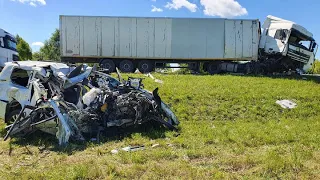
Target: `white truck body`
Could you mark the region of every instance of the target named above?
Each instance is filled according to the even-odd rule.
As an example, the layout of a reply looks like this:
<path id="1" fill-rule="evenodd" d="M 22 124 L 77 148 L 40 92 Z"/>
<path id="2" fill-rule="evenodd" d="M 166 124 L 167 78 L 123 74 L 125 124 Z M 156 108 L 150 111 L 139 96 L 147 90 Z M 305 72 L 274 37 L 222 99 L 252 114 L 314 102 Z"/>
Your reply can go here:
<path id="1" fill-rule="evenodd" d="M 14 36 L 0 28 L 0 67 L 4 67 L 5 63 L 8 62 L 17 61 L 18 59 L 18 53 L 16 47 L 16 41 Z"/>
<path id="2" fill-rule="evenodd" d="M 85 57 L 108 58 L 153 59 L 164 59 L 187 60 L 191 59 L 200 60 L 257 60 L 258 56 L 259 34 L 259 20 L 223 19 L 210 18 L 206 19 L 186 18 L 149 18 L 127 17 L 99 17 L 77 16 L 60 16 L 61 49 L 62 57 Z"/>
<path id="3" fill-rule="evenodd" d="M 311 33 L 303 27 L 293 22 L 272 16 L 268 16 L 263 26 L 264 31 L 262 34 L 259 20 L 230 19 L 216 18 L 153 18 L 131 17 L 103 17 L 81 16 L 60 16 L 60 43 L 62 61 L 73 62 L 98 62 L 105 68 L 114 70 L 117 65 L 123 72 L 132 72 L 137 67 L 142 72 L 148 72 L 158 64 L 175 63 L 185 63 L 194 64 L 194 68 L 200 67 L 200 62 L 204 63 L 204 67 L 210 74 L 231 70 L 235 73 L 239 70 L 249 72 L 255 71 L 272 72 L 284 72 L 293 70 L 306 71 L 311 68 L 314 63 L 317 45 Z M 242 67 L 237 65 L 239 61 L 246 61 L 252 63 L 245 67 L 240 63 Z"/>

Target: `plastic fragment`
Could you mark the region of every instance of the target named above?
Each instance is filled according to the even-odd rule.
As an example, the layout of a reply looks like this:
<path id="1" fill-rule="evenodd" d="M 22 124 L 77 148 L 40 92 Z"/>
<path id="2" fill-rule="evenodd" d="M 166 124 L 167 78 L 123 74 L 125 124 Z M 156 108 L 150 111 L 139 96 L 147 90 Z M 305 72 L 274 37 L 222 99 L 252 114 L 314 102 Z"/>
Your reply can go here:
<path id="1" fill-rule="evenodd" d="M 282 108 L 287 109 L 292 109 L 297 107 L 297 104 L 290 100 L 277 100 L 276 103 L 280 105 Z"/>
<path id="2" fill-rule="evenodd" d="M 153 148 L 160 146 L 160 144 L 156 144 L 152 145 L 152 149 Z"/>
<path id="3" fill-rule="evenodd" d="M 110 151 L 112 152 L 110 153 L 114 154 L 118 154 L 120 152 L 116 149 L 114 149 Z"/>

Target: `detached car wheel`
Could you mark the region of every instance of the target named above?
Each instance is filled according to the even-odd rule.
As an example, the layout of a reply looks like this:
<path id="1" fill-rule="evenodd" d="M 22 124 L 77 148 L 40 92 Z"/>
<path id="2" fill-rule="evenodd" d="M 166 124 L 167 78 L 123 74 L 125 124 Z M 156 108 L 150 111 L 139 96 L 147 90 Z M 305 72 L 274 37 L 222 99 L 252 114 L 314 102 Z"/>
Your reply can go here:
<path id="1" fill-rule="evenodd" d="M 17 109 L 12 111 L 8 114 L 8 115 L 5 120 L 5 123 L 9 125 L 13 123 L 18 117 L 18 116 L 20 113 L 21 109 Z"/>

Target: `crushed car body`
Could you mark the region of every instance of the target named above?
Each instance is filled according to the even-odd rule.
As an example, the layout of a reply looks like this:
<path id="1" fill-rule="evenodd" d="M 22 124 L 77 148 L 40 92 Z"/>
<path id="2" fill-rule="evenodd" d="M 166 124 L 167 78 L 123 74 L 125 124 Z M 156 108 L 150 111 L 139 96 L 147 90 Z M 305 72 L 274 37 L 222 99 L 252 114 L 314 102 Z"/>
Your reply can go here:
<path id="1" fill-rule="evenodd" d="M 180 123 L 168 105 L 163 102 L 158 94 L 158 88 L 151 92 L 143 89 L 142 79 L 129 77 L 128 80 L 123 80 L 119 71 L 117 80 L 103 70 L 98 72 L 95 67 L 91 67 L 84 65 L 76 66 L 69 66 L 63 63 L 30 61 L 5 63 L 6 65 L 0 74 L 0 118 L 4 119 L 7 124 L 7 133 L 3 140 L 16 136 L 25 136 L 37 130 L 40 130 L 56 136 L 60 145 L 66 145 L 70 139 L 78 141 L 82 141 L 86 139 L 84 134 L 95 134 L 98 136 L 102 133 L 113 127 L 127 127 L 139 125 L 149 122 L 153 122 L 161 124 L 172 130 L 177 130 L 176 126 Z"/>

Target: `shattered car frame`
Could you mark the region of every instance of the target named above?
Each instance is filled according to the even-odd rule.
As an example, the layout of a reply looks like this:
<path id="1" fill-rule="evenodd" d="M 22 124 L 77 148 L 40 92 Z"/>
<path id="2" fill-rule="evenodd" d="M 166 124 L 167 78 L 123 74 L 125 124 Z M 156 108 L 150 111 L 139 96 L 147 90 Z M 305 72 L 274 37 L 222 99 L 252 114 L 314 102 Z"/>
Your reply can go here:
<path id="1" fill-rule="evenodd" d="M 7 133 L 4 139 L 5 140 L 13 136 L 24 136 L 33 132 L 39 130 L 55 135 L 58 139 L 60 145 L 66 145 L 70 139 L 84 141 L 84 134 L 91 134 L 96 133 L 98 137 L 102 132 L 106 132 L 110 127 L 127 127 L 139 125 L 148 122 L 157 122 L 167 127 L 172 130 L 176 130 L 175 126 L 179 124 L 177 117 L 161 99 L 158 94 L 158 88 L 151 92 L 143 89 L 142 79 L 136 78 L 130 78 L 126 81 L 122 79 L 121 74 L 117 71 L 119 80 L 102 71 L 97 71 L 95 67 L 89 67 L 85 65 L 74 67 L 61 63 L 24 61 L 26 62 L 17 62 L 7 63 L 0 75 L 0 118 L 4 119 L 7 124 Z"/>

